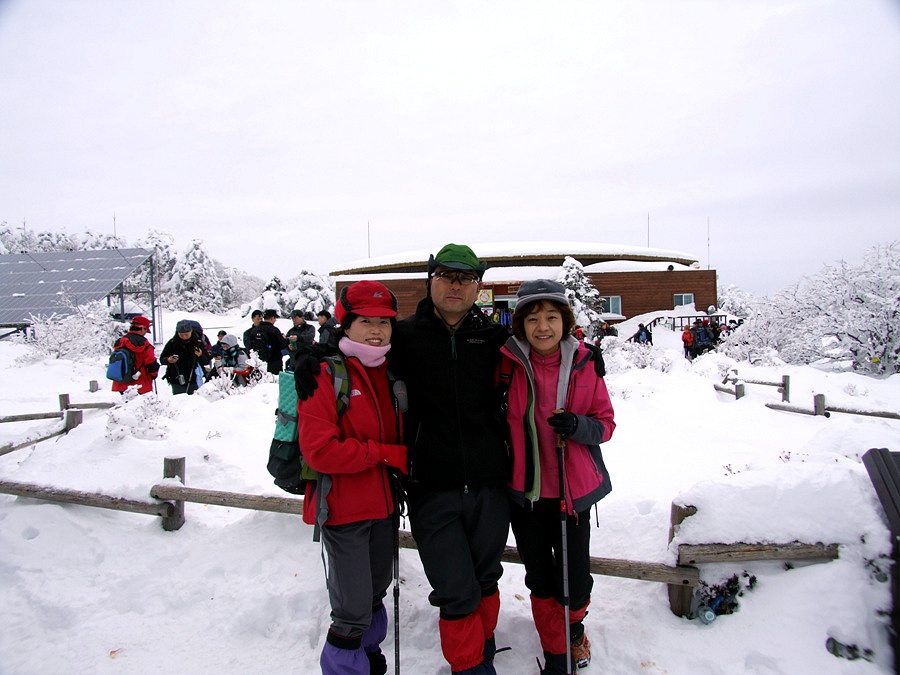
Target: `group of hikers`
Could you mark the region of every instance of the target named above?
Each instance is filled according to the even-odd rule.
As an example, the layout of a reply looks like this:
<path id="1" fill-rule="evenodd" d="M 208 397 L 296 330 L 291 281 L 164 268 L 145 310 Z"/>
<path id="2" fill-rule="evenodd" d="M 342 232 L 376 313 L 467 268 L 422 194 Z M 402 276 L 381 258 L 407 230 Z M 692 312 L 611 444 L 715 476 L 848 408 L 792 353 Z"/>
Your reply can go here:
<path id="1" fill-rule="evenodd" d="M 428 259 L 425 295 L 413 314 L 399 321 L 396 295 L 379 281 L 358 281 L 342 289 L 335 306 L 333 337 L 310 344 L 306 329 L 285 337 L 298 398 L 297 420 L 302 458 L 319 477 L 305 485 L 303 520 L 319 526 L 332 619 L 319 660 L 323 674 L 386 674 L 388 661 L 380 646 L 387 634 L 388 618 L 384 600 L 397 567 L 397 532 L 401 511 L 406 514 L 431 591 L 428 600 L 437 610 L 441 650 L 453 673 L 494 674 L 500 599 L 501 560 L 511 527 L 524 568 L 534 624 L 544 657 L 539 672 L 572 674 L 590 663 L 590 643 L 584 629 L 593 583 L 590 568 L 590 509 L 611 490 L 600 447 L 612 437 L 615 424 L 600 348 L 574 337 L 575 318 L 562 284 L 545 278 L 522 283 L 509 328 L 492 320 L 474 303 L 486 266 L 467 245 L 448 244 Z M 353 394 L 340 410 L 331 362 L 337 357 L 345 363 Z M 243 338 L 247 347 L 260 334 L 278 344 L 263 315 Z M 186 352 L 201 359 L 202 347 L 188 334 Z"/>
<path id="2" fill-rule="evenodd" d="M 255 370 L 249 359 L 251 352 L 255 352 L 260 361 L 265 362 L 267 371 L 276 375 L 282 371 L 286 355 L 289 370 L 299 348 L 319 342 L 333 347 L 337 345 L 335 334 L 336 323 L 328 311 L 320 311 L 318 318 L 320 326 L 318 331 L 306 320 L 312 318 L 312 313 L 295 310 L 291 313 L 292 327 L 284 334 L 274 325 L 279 315 L 275 309 L 255 310 L 251 313 L 252 326 L 243 334 L 243 347 L 235 335 L 219 330 L 216 344 L 211 344 L 198 321 L 184 318 L 176 323 L 175 334 L 165 344 L 157 362 L 154 345 L 146 337 L 151 325 L 151 319 L 140 315 L 133 317 L 127 333 L 116 342 L 112 350 L 126 349 L 134 355 L 135 377 L 131 382 L 112 381 L 113 391 L 122 392 L 135 385 L 139 394 L 152 392 L 162 364 L 167 366 L 162 377 L 170 385 L 173 394 L 192 394 L 213 377 L 225 375 L 239 385 L 247 385 Z"/>
<path id="3" fill-rule="evenodd" d="M 717 322 L 699 318 L 694 320 L 693 325 L 685 326 L 681 337 L 684 348 L 684 357 L 690 360 L 715 348 L 724 332 Z"/>

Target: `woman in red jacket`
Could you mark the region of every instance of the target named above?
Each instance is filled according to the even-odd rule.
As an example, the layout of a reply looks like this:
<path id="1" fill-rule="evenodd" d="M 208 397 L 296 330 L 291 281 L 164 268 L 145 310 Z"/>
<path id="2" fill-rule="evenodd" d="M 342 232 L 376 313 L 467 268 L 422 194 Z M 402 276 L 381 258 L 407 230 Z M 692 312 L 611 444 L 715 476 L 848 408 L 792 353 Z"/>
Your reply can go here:
<path id="1" fill-rule="evenodd" d="M 160 366 L 156 359 L 154 346 L 147 337 L 151 323 L 149 318 L 139 315 L 132 318 L 129 331 L 116 342 L 114 349 L 124 348 L 134 352 L 135 370 L 138 377 L 130 383 L 112 381 L 112 390 L 122 393 L 132 386 L 137 386 L 139 395 L 153 392 L 153 383 L 157 376 Z"/>
<path id="2" fill-rule="evenodd" d="M 545 656 L 544 673 L 568 673 L 588 665 L 591 651 L 582 622 L 587 610 L 593 583 L 590 571 L 590 506 L 610 492 L 610 482 L 598 445 L 609 440 L 615 427 L 613 410 L 605 382 L 595 371 L 591 352 L 570 334 L 576 321 L 561 284 L 547 279 L 524 282 L 519 289 L 512 324 L 513 335 L 502 349 L 505 358 L 500 371 L 503 378 L 510 369 L 507 419 L 509 423 L 512 459 L 511 500 L 511 524 L 526 572 L 525 582 L 531 593 L 532 614 Z M 560 452 L 563 458 L 564 495 L 560 494 Z M 568 563 L 564 570 L 562 552 L 564 544 Z M 563 497 L 565 501 L 566 520 L 561 520 Z M 569 626 L 565 626 L 567 589 Z M 565 545 L 561 534 L 564 526 L 566 531 Z"/>
<path id="3" fill-rule="evenodd" d="M 298 404 L 299 443 L 308 466 L 321 474 L 318 481 L 308 486 L 304 502 L 304 522 L 319 524 L 327 562 L 326 573 L 332 621 L 320 659 L 322 674 L 365 674 L 386 672 L 386 661 L 379 646 L 387 634 L 387 615 L 383 601 L 393 573 L 393 514 L 397 507 L 391 488 L 391 471 L 407 472 L 407 451 L 400 436 L 400 413 L 391 394 L 386 359 L 398 305 L 394 294 L 379 282 L 361 281 L 343 289 L 334 313 L 339 325 L 339 352 L 347 367 L 350 384 L 349 402 L 344 414 L 338 417 L 332 375 L 323 363 L 314 395 Z"/>

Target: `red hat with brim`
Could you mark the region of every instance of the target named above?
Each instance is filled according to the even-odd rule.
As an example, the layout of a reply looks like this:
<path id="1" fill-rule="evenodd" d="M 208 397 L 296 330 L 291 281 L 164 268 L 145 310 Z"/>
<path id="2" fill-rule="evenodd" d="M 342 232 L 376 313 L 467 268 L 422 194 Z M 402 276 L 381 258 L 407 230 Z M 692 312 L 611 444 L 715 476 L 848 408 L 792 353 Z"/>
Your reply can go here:
<path id="1" fill-rule="evenodd" d="M 375 281 L 360 281 L 343 288 L 335 308 L 335 318 L 340 325 L 348 313 L 353 313 L 362 316 L 393 317 L 397 315 L 397 300 L 393 293 L 384 285 Z"/>
<path id="2" fill-rule="evenodd" d="M 131 326 L 136 326 L 144 328 L 149 328 L 151 323 L 150 319 L 141 315 L 131 318 Z"/>

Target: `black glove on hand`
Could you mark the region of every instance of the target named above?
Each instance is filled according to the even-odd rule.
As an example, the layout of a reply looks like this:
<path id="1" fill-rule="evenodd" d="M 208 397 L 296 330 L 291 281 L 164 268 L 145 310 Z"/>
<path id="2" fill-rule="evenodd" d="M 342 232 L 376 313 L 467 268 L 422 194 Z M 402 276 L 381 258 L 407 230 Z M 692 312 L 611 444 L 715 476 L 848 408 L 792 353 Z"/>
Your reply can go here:
<path id="1" fill-rule="evenodd" d="M 592 352 L 592 359 L 594 362 L 594 367 L 596 375 L 601 378 L 605 377 L 606 371 L 605 364 L 602 353 L 602 349 L 598 346 L 585 341 L 583 345 Z"/>
<path id="2" fill-rule="evenodd" d="M 317 388 L 318 384 L 315 378 L 320 371 L 319 359 L 311 354 L 307 353 L 298 353 L 294 361 L 294 372 L 295 386 L 299 399 L 305 401 L 314 393 Z"/>
<path id="3" fill-rule="evenodd" d="M 554 414 L 547 419 L 548 423 L 553 428 L 554 432 L 558 434 L 564 439 L 570 438 L 574 433 L 578 426 L 578 416 L 570 412 L 562 412 Z"/>

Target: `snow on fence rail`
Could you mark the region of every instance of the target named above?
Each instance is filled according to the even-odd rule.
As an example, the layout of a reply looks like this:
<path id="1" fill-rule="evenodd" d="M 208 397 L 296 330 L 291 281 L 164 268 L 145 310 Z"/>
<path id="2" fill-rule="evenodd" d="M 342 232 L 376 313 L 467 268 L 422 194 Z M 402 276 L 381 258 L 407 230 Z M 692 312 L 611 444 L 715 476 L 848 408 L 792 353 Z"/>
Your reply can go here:
<path id="1" fill-rule="evenodd" d="M 164 461 L 163 482 L 151 486 L 150 496 L 158 501 L 140 501 L 101 494 L 4 481 L 0 481 L 0 492 L 24 497 L 160 516 L 163 528 L 169 531 L 180 529 L 185 522 L 184 509 L 185 502 L 294 514 L 302 513 L 303 499 L 296 497 L 272 497 L 190 487 L 184 486 L 185 462 L 184 457 L 166 457 Z M 833 544 L 792 542 L 784 544 L 756 544 L 752 543 L 679 545 L 676 566 L 659 563 L 595 557 L 590 557 L 590 569 L 593 574 L 664 583 L 668 585 L 670 608 L 678 616 L 693 618 L 696 591 L 701 584 L 699 563 L 763 560 L 830 560 L 838 557 L 838 546 Z M 697 511 L 696 507 L 672 503 L 669 537 L 670 544 L 681 522 Z M 506 545 L 502 558 L 504 562 L 521 563 L 517 548 Z M 415 542 L 408 532 L 400 531 L 400 546 L 409 549 L 417 549 Z"/>
<path id="2" fill-rule="evenodd" d="M 63 420 L 62 428 L 56 428 L 51 431 L 27 438 L 18 442 L 13 442 L 0 446 L 0 456 L 30 445 L 67 433 L 82 423 L 83 419 L 83 409 L 105 409 L 115 407 L 115 403 L 105 402 L 81 403 L 71 404 L 69 394 L 59 394 L 59 411 L 17 414 L 19 415 L 0 416 L 0 423 L 28 421 L 47 419 L 59 419 Z M 91 391 L 97 391 L 94 387 L 97 381 L 91 381 Z"/>

